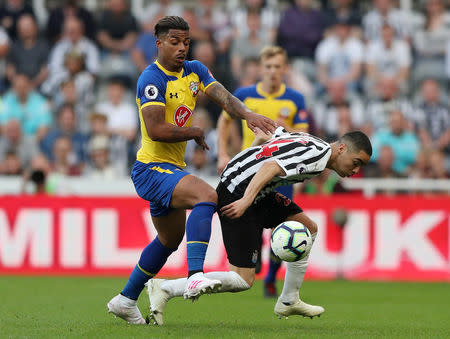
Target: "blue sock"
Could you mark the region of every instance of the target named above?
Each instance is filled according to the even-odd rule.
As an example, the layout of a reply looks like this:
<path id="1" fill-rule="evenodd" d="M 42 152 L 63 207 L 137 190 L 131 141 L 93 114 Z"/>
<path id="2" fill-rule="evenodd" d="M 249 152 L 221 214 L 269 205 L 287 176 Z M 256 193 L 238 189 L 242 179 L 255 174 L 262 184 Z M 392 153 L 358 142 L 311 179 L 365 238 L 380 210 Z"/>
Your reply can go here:
<path id="1" fill-rule="evenodd" d="M 137 300 L 147 281 L 158 273 L 165 263 L 170 254 L 177 249 L 171 249 L 166 247 L 160 242 L 157 236 L 143 251 L 138 263 L 132 272 L 121 294 L 131 299 Z"/>
<path id="2" fill-rule="evenodd" d="M 264 283 L 275 283 L 276 277 L 276 275 L 278 271 L 281 266 L 281 262 L 278 258 L 277 259 L 271 249 L 270 255 L 269 268 L 269 269 L 264 281 L 266 282 Z"/>
<path id="3" fill-rule="evenodd" d="M 203 271 L 203 265 L 211 233 L 211 225 L 212 217 L 217 207 L 215 203 L 209 202 L 202 202 L 195 205 L 194 206 L 186 224 L 187 255 L 189 276 L 195 273 Z"/>

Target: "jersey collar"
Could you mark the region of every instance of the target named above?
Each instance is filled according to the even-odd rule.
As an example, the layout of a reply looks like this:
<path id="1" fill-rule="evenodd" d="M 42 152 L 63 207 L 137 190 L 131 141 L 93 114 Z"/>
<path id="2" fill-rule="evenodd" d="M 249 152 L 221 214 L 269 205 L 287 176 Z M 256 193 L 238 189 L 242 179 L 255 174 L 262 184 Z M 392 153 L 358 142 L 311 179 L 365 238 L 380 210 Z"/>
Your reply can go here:
<path id="1" fill-rule="evenodd" d="M 259 82 L 256 87 L 257 93 L 266 98 L 270 99 L 279 97 L 285 93 L 286 87 L 284 83 L 281 84 L 280 88 L 277 92 L 270 94 L 263 91 L 261 82 Z"/>
<path id="2" fill-rule="evenodd" d="M 181 78 L 182 77 L 184 68 L 179 72 L 173 72 L 166 69 L 156 60 L 155 59 L 155 63 L 159 69 L 163 71 L 166 75 L 173 76 L 179 78 Z"/>

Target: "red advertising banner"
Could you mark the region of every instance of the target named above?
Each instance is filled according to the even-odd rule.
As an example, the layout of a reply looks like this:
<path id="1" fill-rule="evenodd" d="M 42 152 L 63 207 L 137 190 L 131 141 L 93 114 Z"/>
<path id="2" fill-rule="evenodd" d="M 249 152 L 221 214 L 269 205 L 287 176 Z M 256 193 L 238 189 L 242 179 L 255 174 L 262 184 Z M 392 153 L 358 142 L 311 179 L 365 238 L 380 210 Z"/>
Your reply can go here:
<path id="1" fill-rule="evenodd" d="M 327 279 L 338 277 L 354 279 L 413 280 L 435 280 L 450 281 L 450 198 L 398 197 L 377 197 L 370 199 L 346 195 L 335 195 L 331 197 L 297 196 L 296 201 L 319 226 L 319 234 L 312 250 L 307 275 L 311 278 Z M 51 274 L 108 275 L 113 274 L 128 275 L 136 263 L 142 250 L 156 235 L 149 212 L 148 203 L 138 198 L 120 198 L 98 197 L 93 198 L 12 196 L 0 198 L 0 274 Z M 222 240 L 219 220 L 216 214 L 213 220 L 213 230 L 205 264 L 205 271 L 227 270 L 228 263 Z M 184 240 L 177 252 L 173 253 L 160 274 L 165 276 L 186 274 L 186 248 Z M 334 223 L 332 216 L 337 208 L 345 209 L 349 213 L 345 228 L 341 228 Z M 269 231 L 264 232 L 263 267 L 267 265 Z"/>

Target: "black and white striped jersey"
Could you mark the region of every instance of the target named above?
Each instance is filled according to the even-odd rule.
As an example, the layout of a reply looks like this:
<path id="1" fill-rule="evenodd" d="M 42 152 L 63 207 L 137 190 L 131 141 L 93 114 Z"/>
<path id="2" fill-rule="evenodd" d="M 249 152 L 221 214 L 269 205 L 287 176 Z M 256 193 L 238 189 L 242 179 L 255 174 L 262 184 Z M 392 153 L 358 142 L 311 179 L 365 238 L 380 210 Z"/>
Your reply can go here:
<path id="1" fill-rule="evenodd" d="M 259 192 L 255 200 L 256 201 L 279 186 L 288 185 L 304 181 L 319 174 L 324 170 L 331 155 L 331 148 L 329 144 L 322 140 L 314 136 L 307 133 L 289 133 L 280 126 L 275 132 L 272 139 L 261 145 L 248 148 L 237 154 L 228 164 L 221 175 L 221 182 L 232 193 L 242 197 L 251 180 L 264 163 L 268 161 L 276 161 L 286 174 L 285 176 L 276 176 Z"/>

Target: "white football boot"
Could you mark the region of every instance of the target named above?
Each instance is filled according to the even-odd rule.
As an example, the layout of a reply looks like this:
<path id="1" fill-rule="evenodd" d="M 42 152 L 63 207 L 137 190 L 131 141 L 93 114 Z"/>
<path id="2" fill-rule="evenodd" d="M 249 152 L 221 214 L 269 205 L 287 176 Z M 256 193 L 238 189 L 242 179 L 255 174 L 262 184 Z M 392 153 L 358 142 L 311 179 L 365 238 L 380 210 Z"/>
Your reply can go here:
<path id="1" fill-rule="evenodd" d="M 119 294 L 113 298 L 109 301 L 107 305 L 108 309 L 108 312 L 127 321 L 130 324 L 146 324 L 146 321 L 144 320 L 135 300 L 130 299 L 120 294 Z"/>
<path id="2" fill-rule="evenodd" d="M 207 293 L 208 294 L 215 293 L 219 291 L 222 285 L 220 280 L 213 279 L 209 279 L 204 276 L 203 272 L 197 272 L 188 278 L 185 289 L 183 295 L 185 299 L 190 299 L 193 301 L 197 300 L 200 296 Z"/>
<path id="3" fill-rule="evenodd" d="M 150 308 L 149 323 L 155 325 L 159 325 L 159 326 L 163 325 L 163 313 L 168 301 L 170 300 L 169 294 L 161 288 L 161 284 L 166 280 L 162 279 L 157 279 L 153 278 L 148 281 L 145 285 L 147 286 L 147 290 L 150 302 Z"/>
<path id="4" fill-rule="evenodd" d="M 319 306 L 311 305 L 304 302 L 299 299 L 294 303 L 290 305 L 287 305 L 279 300 L 277 302 L 274 308 L 274 312 L 279 318 L 283 317 L 287 317 L 291 315 L 300 315 L 304 317 L 310 317 L 311 319 L 316 316 L 320 316 L 325 311 L 323 307 Z"/>

